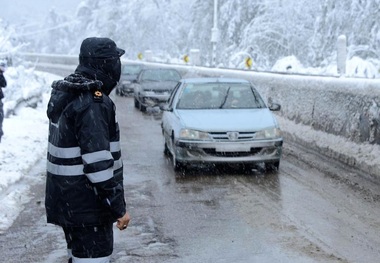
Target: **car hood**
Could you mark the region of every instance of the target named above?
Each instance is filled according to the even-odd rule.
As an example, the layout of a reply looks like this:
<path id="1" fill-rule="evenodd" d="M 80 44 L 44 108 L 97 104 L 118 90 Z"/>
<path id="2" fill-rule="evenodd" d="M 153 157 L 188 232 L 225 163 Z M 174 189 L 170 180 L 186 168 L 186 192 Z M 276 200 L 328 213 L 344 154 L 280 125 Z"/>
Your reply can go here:
<path id="1" fill-rule="evenodd" d="M 267 108 L 261 109 L 227 109 L 205 110 L 176 110 L 183 126 L 189 128 L 202 131 L 257 131 L 272 127 L 277 127 L 278 125 L 271 111 Z"/>
<path id="2" fill-rule="evenodd" d="M 154 81 L 146 81 L 141 83 L 141 87 L 145 90 L 145 89 L 158 90 L 172 90 L 178 82 L 176 81 L 158 81 L 160 82 Z"/>

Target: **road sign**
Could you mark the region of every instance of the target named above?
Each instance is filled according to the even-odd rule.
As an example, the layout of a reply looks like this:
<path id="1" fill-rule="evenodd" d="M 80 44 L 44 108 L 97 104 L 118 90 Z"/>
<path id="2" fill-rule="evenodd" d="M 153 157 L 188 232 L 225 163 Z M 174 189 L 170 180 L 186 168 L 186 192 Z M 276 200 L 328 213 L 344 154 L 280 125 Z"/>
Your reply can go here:
<path id="1" fill-rule="evenodd" d="M 186 54 L 183 58 L 184 62 L 187 63 L 189 62 L 189 56 L 187 55 Z"/>
<path id="2" fill-rule="evenodd" d="M 245 59 L 245 63 L 246 67 L 250 69 L 252 66 L 253 62 L 251 58 L 252 57 L 248 57 Z"/>

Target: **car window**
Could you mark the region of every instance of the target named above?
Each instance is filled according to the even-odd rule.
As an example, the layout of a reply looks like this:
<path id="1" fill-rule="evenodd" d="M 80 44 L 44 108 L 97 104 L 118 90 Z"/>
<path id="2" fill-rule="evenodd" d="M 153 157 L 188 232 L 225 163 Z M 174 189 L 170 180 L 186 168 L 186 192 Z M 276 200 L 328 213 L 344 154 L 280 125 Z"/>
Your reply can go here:
<path id="1" fill-rule="evenodd" d="M 248 84 L 236 83 L 197 83 L 193 84 L 188 84 L 183 90 L 177 106 L 178 109 L 237 109 L 260 108 L 266 107 L 264 102 L 258 92 Z"/>
<path id="2" fill-rule="evenodd" d="M 141 79 L 144 81 L 179 81 L 181 77 L 177 71 L 173 70 L 157 70 L 151 69 L 153 70 L 148 70 L 144 71 Z"/>
<path id="3" fill-rule="evenodd" d="M 122 74 L 127 75 L 134 75 L 138 74 L 141 71 L 142 67 L 141 65 L 124 65 L 122 70 Z"/>
<path id="4" fill-rule="evenodd" d="M 181 82 L 179 82 L 175 87 L 172 92 L 168 100 L 168 104 L 171 109 L 173 105 L 173 101 L 178 91 L 181 84 Z"/>

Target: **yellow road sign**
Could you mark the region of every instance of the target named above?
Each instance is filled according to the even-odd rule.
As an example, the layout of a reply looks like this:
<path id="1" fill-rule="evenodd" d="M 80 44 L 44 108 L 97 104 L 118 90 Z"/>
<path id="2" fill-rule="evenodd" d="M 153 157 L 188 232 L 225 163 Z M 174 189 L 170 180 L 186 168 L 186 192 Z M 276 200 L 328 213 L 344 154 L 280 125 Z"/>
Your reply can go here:
<path id="1" fill-rule="evenodd" d="M 189 56 L 187 55 L 186 54 L 183 58 L 184 62 L 187 63 L 189 62 Z"/>
<path id="2" fill-rule="evenodd" d="M 245 63 L 246 67 L 250 69 L 252 66 L 253 62 L 251 58 L 249 57 L 248 56 L 245 60 Z"/>
<path id="3" fill-rule="evenodd" d="M 143 54 L 142 53 L 138 53 L 137 57 L 138 57 L 139 60 L 142 60 L 143 58 Z"/>

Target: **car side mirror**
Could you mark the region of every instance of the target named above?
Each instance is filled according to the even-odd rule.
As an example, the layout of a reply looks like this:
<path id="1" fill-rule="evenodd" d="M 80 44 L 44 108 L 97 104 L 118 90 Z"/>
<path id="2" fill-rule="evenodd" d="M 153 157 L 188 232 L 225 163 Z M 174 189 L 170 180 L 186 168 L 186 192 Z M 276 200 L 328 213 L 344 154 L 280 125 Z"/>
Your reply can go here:
<path id="1" fill-rule="evenodd" d="M 281 105 L 277 103 L 271 103 L 268 108 L 272 111 L 279 111 L 281 109 Z"/>
<path id="2" fill-rule="evenodd" d="M 165 111 L 172 111 L 172 108 L 168 106 L 170 105 L 166 103 L 165 103 L 163 104 L 162 104 L 158 107 L 160 107 L 160 110 Z"/>

